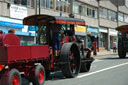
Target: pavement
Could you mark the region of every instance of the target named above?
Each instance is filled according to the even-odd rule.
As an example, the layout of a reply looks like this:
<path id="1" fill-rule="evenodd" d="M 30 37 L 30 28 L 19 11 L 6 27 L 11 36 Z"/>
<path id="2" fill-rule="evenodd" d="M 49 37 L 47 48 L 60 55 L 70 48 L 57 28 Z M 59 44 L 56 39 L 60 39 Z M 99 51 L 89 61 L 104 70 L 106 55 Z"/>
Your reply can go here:
<path id="1" fill-rule="evenodd" d="M 93 56 L 92 57 L 96 58 L 100 57 L 109 56 L 109 55 L 114 56 L 116 55 L 117 57 L 118 53 L 119 52 L 113 53 L 113 52 L 112 48 L 110 51 L 106 50 L 99 50 L 101 51 L 97 52 L 97 55 L 93 55 L 93 51 L 91 55 Z"/>

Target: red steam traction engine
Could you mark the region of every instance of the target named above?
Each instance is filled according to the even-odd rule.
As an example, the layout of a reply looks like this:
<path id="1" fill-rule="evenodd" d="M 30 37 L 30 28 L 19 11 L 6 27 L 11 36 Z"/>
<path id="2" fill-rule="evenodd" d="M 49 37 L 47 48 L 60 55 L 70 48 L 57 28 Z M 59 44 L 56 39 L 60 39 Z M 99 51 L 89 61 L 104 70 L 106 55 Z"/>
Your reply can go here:
<path id="1" fill-rule="evenodd" d="M 70 78 L 77 76 L 80 71 L 85 72 L 89 71 L 90 69 L 91 64 L 93 60 L 93 58 L 91 56 L 91 52 L 88 48 L 80 47 L 82 46 L 80 40 L 74 39 L 73 41 L 73 35 L 70 34 L 73 32 L 74 32 L 74 25 L 85 25 L 85 21 L 81 19 L 71 18 L 57 17 L 46 15 L 34 15 L 25 18 L 23 23 L 25 24 L 23 25 L 35 25 L 39 27 L 44 26 L 45 26 L 46 29 L 44 34 L 39 28 L 38 35 L 38 43 L 43 45 L 36 45 L 22 46 L 21 47 L 19 38 L 14 34 L 8 33 L 10 34 L 0 34 L 0 85 L 22 85 L 22 77 L 26 77 L 25 78 L 33 83 L 33 85 L 44 85 L 44 83 L 46 75 L 50 74 L 50 72 L 54 71 L 61 70 L 65 77 Z M 54 50 L 52 45 L 53 39 L 51 30 L 52 28 L 56 28 L 53 24 L 62 24 L 66 26 L 68 25 L 69 27 L 69 29 L 67 29 L 63 30 L 68 32 L 68 34 L 64 34 L 62 41 L 61 48 L 59 55 L 59 56 L 55 57 L 53 52 Z M 42 44 L 42 35 L 45 34 L 46 40 L 45 44 L 44 41 Z"/>

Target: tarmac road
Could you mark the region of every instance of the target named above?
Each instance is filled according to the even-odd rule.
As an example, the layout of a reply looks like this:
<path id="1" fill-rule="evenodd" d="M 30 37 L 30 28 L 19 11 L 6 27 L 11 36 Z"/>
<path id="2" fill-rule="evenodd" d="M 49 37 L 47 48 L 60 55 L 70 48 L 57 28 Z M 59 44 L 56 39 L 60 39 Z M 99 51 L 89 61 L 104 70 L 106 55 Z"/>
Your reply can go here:
<path id="1" fill-rule="evenodd" d="M 92 66 L 90 72 L 85 73 L 81 73 L 75 78 L 68 78 L 70 79 L 65 78 L 61 72 L 53 73 L 51 74 L 51 78 L 47 79 L 44 85 L 128 85 L 128 58 L 124 59 L 119 59 L 116 55 L 112 56 L 110 54 L 108 58 L 107 56 L 103 58 L 99 58 L 95 60 L 92 64 Z M 32 85 L 31 83 L 30 85 Z"/>

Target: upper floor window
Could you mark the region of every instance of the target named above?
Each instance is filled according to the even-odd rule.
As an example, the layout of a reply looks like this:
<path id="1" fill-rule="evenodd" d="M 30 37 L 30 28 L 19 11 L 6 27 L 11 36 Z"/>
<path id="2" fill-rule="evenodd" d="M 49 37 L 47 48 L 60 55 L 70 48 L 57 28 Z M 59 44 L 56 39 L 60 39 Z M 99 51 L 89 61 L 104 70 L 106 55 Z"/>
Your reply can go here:
<path id="1" fill-rule="evenodd" d="M 108 17 L 107 9 L 105 8 L 100 8 L 100 17 L 103 18 L 107 19 Z"/>
<path id="2" fill-rule="evenodd" d="M 34 7 L 34 0 L 27 0 L 27 6 L 30 7 Z"/>
<path id="3" fill-rule="evenodd" d="M 8 2 L 13 3 L 19 5 L 27 6 L 30 7 L 34 7 L 34 0 L 8 0 Z"/>
<path id="4" fill-rule="evenodd" d="M 116 12 L 109 10 L 108 12 L 109 16 L 109 20 L 116 21 L 117 21 L 117 16 Z"/>
<path id="5" fill-rule="evenodd" d="M 86 16 L 86 14 L 87 6 L 82 5 L 81 8 L 81 15 Z"/>
<path id="6" fill-rule="evenodd" d="M 97 18 L 97 8 L 93 8 L 95 7 L 88 6 L 87 9 L 87 16 L 94 17 L 92 18 Z"/>
<path id="7" fill-rule="evenodd" d="M 73 5 L 73 13 L 78 14 L 80 14 L 80 10 L 81 12 L 80 7 L 80 3 L 76 2 L 74 2 Z"/>
<path id="8" fill-rule="evenodd" d="M 127 24 L 128 22 L 128 15 L 126 13 L 124 16 L 124 20 Z"/>
<path id="9" fill-rule="evenodd" d="M 8 0 L 8 2 L 12 2 L 11 3 L 15 1 L 13 0 Z"/>
<path id="10" fill-rule="evenodd" d="M 69 5 L 70 5 L 68 1 L 69 0 L 57 0 L 56 3 L 56 10 L 64 12 L 68 12 L 69 14 Z"/>
<path id="11" fill-rule="evenodd" d="M 123 22 L 124 20 L 123 13 L 119 12 L 118 15 L 118 20 Z"/>

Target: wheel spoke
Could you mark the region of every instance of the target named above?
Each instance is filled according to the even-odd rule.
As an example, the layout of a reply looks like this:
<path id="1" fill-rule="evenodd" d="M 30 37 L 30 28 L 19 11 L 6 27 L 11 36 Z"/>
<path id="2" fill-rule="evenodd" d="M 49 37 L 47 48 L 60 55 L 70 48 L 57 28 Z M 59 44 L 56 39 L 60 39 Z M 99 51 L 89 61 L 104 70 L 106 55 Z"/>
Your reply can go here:
<path id="1" fill-rule="evenodd" d="M 12 85 L 19 85 L 19 77 L 16 75 L 14 75 L 12 79 Z"/>
<path id="2" fill-rule="evenodd" d="M 38 76 L 39 81 L 41 84 L 44 80 L 44 75 L 42 70 L 40 70 Z"/>
<path id="3" fill-rule="evenodd" d="M 74 74 L 75 72 L 76 68 L 75 70 L 76 66 L 76 64 L 75 60 L 76 62 L 73 51 L 70 51 L 69 58 L 69 62 L 71 69 L 71 70 Z"/>

